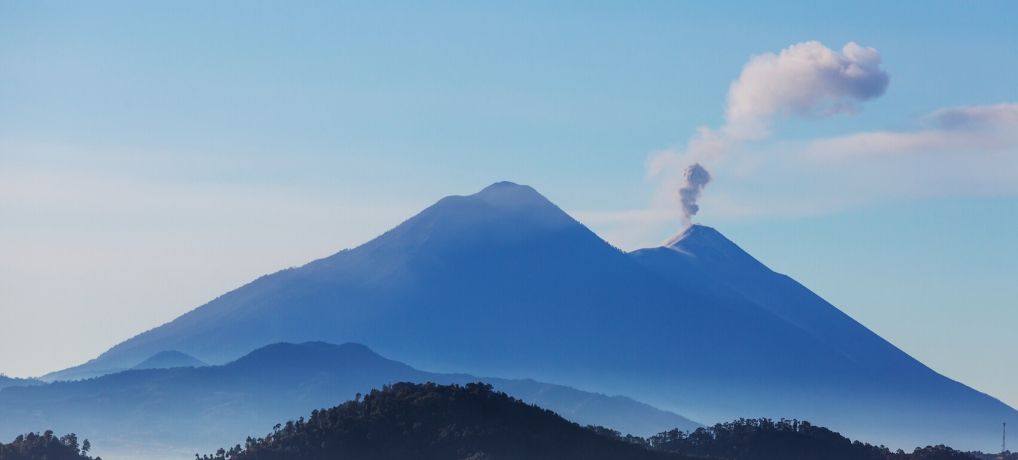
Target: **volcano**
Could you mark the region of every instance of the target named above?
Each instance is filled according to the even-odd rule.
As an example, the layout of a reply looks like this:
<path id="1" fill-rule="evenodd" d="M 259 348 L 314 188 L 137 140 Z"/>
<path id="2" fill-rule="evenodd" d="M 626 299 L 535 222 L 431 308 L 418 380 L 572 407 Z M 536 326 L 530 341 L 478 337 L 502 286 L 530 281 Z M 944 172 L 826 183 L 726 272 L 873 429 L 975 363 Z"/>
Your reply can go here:
<path id="1" fill-rule="evenodd" d="M 72 379 L 127 368 L 162 350 L 177 350 L 212 364 L 224 363 L 270 343 L 316 341 L 365 344 L 383 355 L 431 371 L 535 379 L 612 394 L 623 394 L 706 423 L 744 417 L 799 418 L 829 426 L 850 436 L 900 447 L 945 443 L 963 449 L 991 446 L 1001 421 L 1018 422 L 1018 412 L 995 399 L 934 372 L 790 278 L 772 271 L 712 228 L 694 225 L 668 245 L 626 253 L 612 246 L 530 187 L 501 181 L 469 196 L 448 196 L 370 242 L 294 268 L 263 276 L 163 325 L 127 340 L 84 365 L 47 375 L 47 379 Z"/>

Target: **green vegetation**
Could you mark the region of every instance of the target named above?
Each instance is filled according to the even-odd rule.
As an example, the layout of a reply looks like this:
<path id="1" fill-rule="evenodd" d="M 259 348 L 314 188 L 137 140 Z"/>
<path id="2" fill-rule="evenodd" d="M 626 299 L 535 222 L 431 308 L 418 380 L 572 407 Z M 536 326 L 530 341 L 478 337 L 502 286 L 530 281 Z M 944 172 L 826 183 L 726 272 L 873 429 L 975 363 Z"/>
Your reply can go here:
<path id="1" fill-rule="evenodd" d="M 90 442 L 86 439 L 79 445 L 77 436 L 73 433 L 58 437 L 50 430 L 42 434 L 34 433 L 29 433 L 25 435 L 19 435 L 12 443 L 6 444 L 0 443 L 0 460 L 101 460 L 100 456 L 93 459 L 87 454 L 91 448 Z"/>
<path id="2" fill-rule="evenodd" d="M 1006 452 L 994 454 L 991 454 L 979 452 L 969 453 L 979 460 L 1018 460 L 1018 452 L 1006 451 Z"/>
<path id="3" fill-rule="evenodd" d="M 914 460 L 975 460 L 974 456 L 941 445 L 918 448 L 909 454 L 901 450 L 892 451 L 887 448 L 851 440 L 831 430 L 798 420 L 743 419 L 689 432 L 674 430 L 656 435 L 642 442 L 647 447 L 663 451 L 683 454 L 691 457 L 714 458 L 729 460 Z"/>

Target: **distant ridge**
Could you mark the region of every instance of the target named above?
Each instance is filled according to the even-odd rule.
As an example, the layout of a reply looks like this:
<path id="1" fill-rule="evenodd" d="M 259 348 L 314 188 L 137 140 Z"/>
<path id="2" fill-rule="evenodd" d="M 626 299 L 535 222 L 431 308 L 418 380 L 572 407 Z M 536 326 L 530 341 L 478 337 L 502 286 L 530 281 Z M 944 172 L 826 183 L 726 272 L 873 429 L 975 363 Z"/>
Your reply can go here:
<path id="1" fill-rule="evenodd" d="M 264 346 L 228 364 L 218 366 L 131 370 L 81 381 L 59 382 L 37 387 L 11 388 L 0 391 L 0 440 L 28 430 L 43 430 L 47 427 L 68 428 L 104 447 L 104 458 L 120 457 L 187 458 L 197 450 L 210 449 L 223 443 L 240 441 L 249 435 L 266 432 L 276 422 L 307 414 L 311 410 L 336 405 L 370 389 L 397 382 L 465 383 L 483 381 L 522 400 L 550 409 L 574 422 L 607 426 L 629 433 L 647 435 L 673 428 L 691 430 L 701 426 L 683 417 L 621 396 L 609 396 L 536 381 L 477 377 L 464 374 L 442 374 L 421 371 L 399 362 L 384 358 L 364 345 L 351 343 L 340 345 L 311 342 L 299 344 L 281 343 Z"/>
<path id="2" fill-rule="evenodd" d="M 35 379 L 30 379 L 9 377 L 1 373 L 0 374 L 0 389 L 13 386 L 25 386 L 38 385 L 43 383 L 42 381 Z"/>

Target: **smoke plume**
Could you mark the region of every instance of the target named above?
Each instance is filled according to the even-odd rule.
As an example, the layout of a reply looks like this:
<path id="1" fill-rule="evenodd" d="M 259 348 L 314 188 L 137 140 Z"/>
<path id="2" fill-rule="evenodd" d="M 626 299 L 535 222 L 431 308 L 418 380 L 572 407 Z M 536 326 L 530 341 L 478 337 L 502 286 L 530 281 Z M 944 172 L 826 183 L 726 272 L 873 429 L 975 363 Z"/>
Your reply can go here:
<path id="1" fill-rule="evenodd" d="M 711 178 L 710 174 L 700 163 L 695 163 L 686 167 L 683 173 L 683 184 L 679 190 L 682 208 L 684 226 L 689 226 L 692 222 L 692 217 L 700 210 L 697 201 L 706 185 L 710 182 Z"/>
<path id="2" fill-rule="evenodd" d="M 822 118 L 839 114 L 850 114 L 858 111 L 862 102 L 878 97 L 884 93 L 889 82 L 889 76 L 880 66 L 882 57 L 876 49 L 863 47 L 853 42 L 845 44 L 839 53 L 815 41 L 793 44 L 777 53 L 766 53 L 754 56 L 745 64 L 739 76 L 728 89 L 725 123 L 717 130 L 701 126 L 682 151 L 670 150 L 653 155 L 648 162 L 649 176 L 665 175 L 663 182 L 673 188 L 681 180 L 679 191 L 684 224 L 689 225 L 692 217 L 699 211 L 698 199 L 711 177 L 706 167 L 717 164 L 721 159 L 746 143 L 765 140 L 770 137 L 772 125 L 783 118 Z M 681 178 L 673 176 L 681 170 Z"/>

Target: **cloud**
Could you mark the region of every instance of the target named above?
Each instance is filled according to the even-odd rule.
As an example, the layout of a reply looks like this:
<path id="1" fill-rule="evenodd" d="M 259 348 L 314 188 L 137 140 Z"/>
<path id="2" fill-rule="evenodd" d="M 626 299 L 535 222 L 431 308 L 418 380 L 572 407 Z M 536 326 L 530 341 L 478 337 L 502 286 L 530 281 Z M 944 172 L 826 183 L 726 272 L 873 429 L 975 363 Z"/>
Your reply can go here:
<path id="1" fill-rule="evenodd" d="M 815 158 L 847 158 L 910 154 L 956 153 L 969 155 L 1018 149 L 1018 103 L 1005 103 L 996 105 L 959 107 L 940 109 L 922 117 L 922 126 L 915 129 L 902 131 L 870 131 L 811 141 L 806 145 L 805 154 Z"/>
<path id="2" fill-rule="evenodd" d="M 858 112 L 859 103 L 882 95 L 889 84 L 889 75 L 880 68 L 881 56 L 877 50 L 849 42 L 838 53 L 813 40 L 789 46 L 777 54 L 768 53 L 755 56 L 744 66 L 738 79 L 732 83 L 728 95 L 725 130 L 727 135 L 739 139 L 760 139 L 768 136 L 771 124 L 776 116 L 822 117 L 842 113 Z"/>
<path id="3" fill-rule="evenodd" d="M 1002 103 L 997 105 L 960 107 L 941 109 L 930 114 L 925 118 L 928 122 L 941 129 L 992 129 L 999 128 L 1012 129 L 1018 125 L 1018 103 Z"/>

